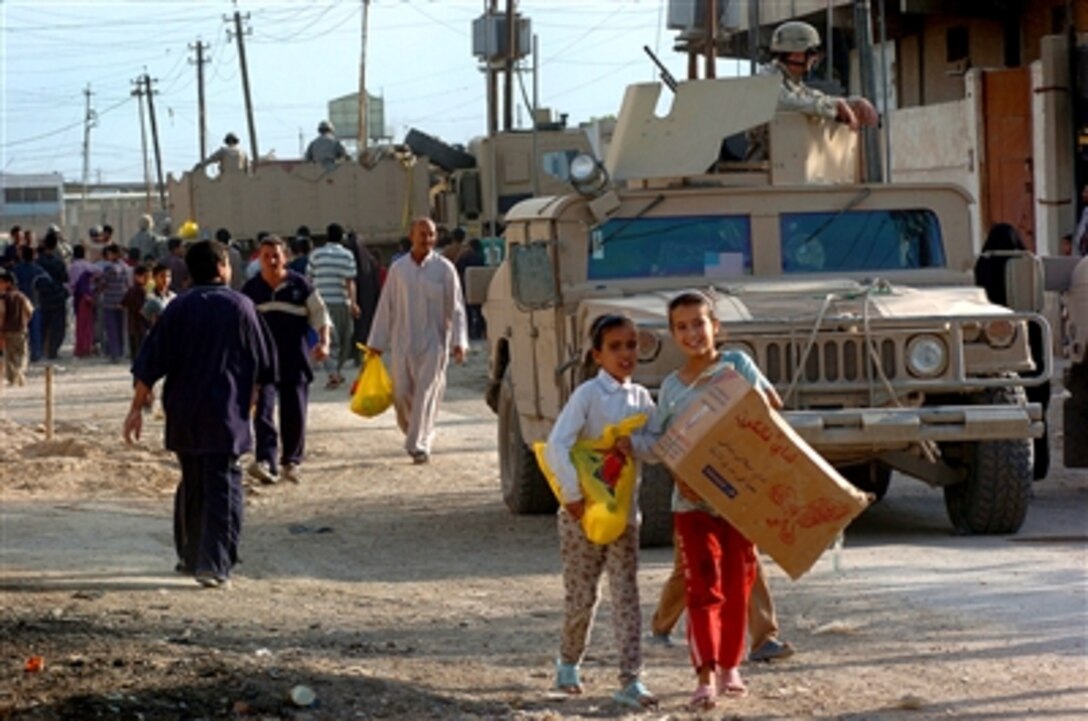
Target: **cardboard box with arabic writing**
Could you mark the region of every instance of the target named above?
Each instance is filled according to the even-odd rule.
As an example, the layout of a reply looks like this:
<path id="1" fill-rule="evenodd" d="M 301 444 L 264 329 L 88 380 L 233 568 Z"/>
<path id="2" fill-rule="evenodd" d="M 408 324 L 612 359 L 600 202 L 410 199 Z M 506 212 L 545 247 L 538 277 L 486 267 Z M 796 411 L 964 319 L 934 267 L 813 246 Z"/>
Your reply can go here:
<path id="1" fill-rule="evenodd" d="M 844 527 L 867 507 L 867 497 L 848 482 L 797 434 L 782 417 L 768 407 L 763 396 L 734 371 L 725 371 L 707 385 L 700 395 L 674 422 L 655 448 L 658 455 L 673 472 L 796 580 L 811 568 Z"/>

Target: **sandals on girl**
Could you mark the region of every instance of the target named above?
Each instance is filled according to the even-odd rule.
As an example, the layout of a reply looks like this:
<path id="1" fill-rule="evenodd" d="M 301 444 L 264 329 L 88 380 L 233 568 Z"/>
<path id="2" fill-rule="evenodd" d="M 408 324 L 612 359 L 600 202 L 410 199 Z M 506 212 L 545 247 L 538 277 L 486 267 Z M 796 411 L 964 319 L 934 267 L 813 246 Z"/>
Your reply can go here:
<path id="1" fill-rule="evenodd" d="M 640 679 L 635 679 L 622 689 L 613 694 L 613 700 L 620 704 L 636 709 L 641 710 L 656 708 L 658 705 L 658 700 L 648 689 Z"/>
<path id="2" fill-rule="evenodd" d="M 728 682 L 725 677 L 725 674 L 719 671 L 717 677 L 718 696 L 730 699 L 742 699 L 747 697 L 749 692 L 747 686 L 742 682 Z"/>
<path id="3" fill-rule="evenodd" d="M 584 690 L 580 681 L 578 665 L 565 663 L 557 661 L 556 666 L 557 670 L 556 689 L 571 695 L 578 695 L 582 694 Z"/>
<path id="4" fill-rule="evenodd" d="M 712 684 L 700 684 L 696 689 L 688 705 L 692 710 L 701 711 L 706 711 L 716 707 L 716 693 Z"/>

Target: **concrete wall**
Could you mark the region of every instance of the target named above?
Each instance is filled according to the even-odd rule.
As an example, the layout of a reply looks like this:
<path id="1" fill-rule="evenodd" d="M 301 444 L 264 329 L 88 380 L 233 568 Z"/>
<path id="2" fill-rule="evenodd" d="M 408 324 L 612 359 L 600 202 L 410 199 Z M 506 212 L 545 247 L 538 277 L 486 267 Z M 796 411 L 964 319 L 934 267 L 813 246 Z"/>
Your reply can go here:
<path id="1" fill-rule="evenodd" d="M 1075 225 L 1076 191 L 1073 186 L 1070 103 L 1067 89 L 1069 78 L 1065 35 L 1051 35 L 1040 41 L 1040 58 L 1031 65 L 1033 91 L 1032 106 L 1033 120 L 1033 136 L 1036 236 L 1043 252 L 1056 254 L 1061 235 L 1072 232 Z M 1081 35 L 1081 43 L 1088 42 L 1088 36 Z"/>
<path id="2" fill-rule="evenodd" d="M 999 68 L 1004 66 L 1003 31 L 1000 22 L 980 19 L 950 18 L 927 15 L 921 39 L 921 58 L 923 77 L 922 103 L 930 104 L 962 99 L 964 95 L 963 74 L 968 68 Z M 947 57 L 947 34 L 950 29 L 959 26 L 968 27 L 968 42 L 969 64 L 962 66 L 949 64 Z"/>
<path id="3" fill-rule="evenodd" d="M 73 243 L 87 240 L 89 227 L 110 224 L 114 230 L 113 240 L 123 245 L 127 245 L 128 241 L 138 230 L 138 218 L 146 212 L 146 198 L 144 194 L 121 194 L 112 196 L 89 196 L 85 204 L 79 196 L 66 196 L 62 230 L 66 238 Z M 154 195 L 156 206 L 159 199 Z"/>
<path id="4" fill-rule="evenodd" d="M 894 182 L 950 182 L 962 186 L 975 200 L 971 207 L 971 231 L 974 250 L 981 248 L 982 238 L 979 203 L 980 189 L 978 132 L 979 112 L 976 102 L 978 81 L 978 73 L 972 72 L 966 77 L 964 98 L 934 105 L 898 109 L 891 112 L 890 121 L 892 154 L 890 179 Z"/>

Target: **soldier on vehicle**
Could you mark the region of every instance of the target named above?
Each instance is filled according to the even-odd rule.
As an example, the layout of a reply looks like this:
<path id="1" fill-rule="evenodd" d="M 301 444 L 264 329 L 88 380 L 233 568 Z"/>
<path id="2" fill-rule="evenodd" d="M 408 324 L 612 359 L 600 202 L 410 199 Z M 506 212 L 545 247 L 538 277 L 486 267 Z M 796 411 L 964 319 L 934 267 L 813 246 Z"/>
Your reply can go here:
<path id="1" fill-rule="evenodd" d="M 334 134 L 334 127 L 328 120 L 322 120 L 318 125 L 318 137 L 311 141 L 307 148 L 305 155 L 305 161 L 320 164 L 328 170 L 334 169 L 337 163 L 347 158 L 347 152 L 340 140 Z"/>
<path id="2" fill-rule="evenodd" d="M 820 35 L 812 25 L 798 20 L 781 24 L 773 33 L 771 43 L 772 61 L 760 70 L 761 74 L 780 74 L 782 81 L 777 107 L 777 111 L 791 111 L 842 122 L 855 131 L 865 127 L 875 127 L 878 122 L 878 113 L 866 98 L 855 96 L 845 98 L 828 95 L 805 84 L 804 79 L 819 59 Z M 762 160 L 768 158 L 768 127 L 763 125 L 749 131 L 747 160 Z"/>
<path id="3" fill-rule="evenodd" d="M 248 156 L 239 146 L 239 138 L 232 132 L 228 132 L 224 138 L 224 145 L 212 154 L 194 166 L 194 171 L 199 170 L 213 163 L 217 163 L 220 174 L 237 171 L 246 172 L 249 166 Z"/>
<path id="4" fill-rule="evenodd" d="M 164 239 L 153 231 L 154 224 L 152 216 L 144 214 L 140 217 L 138 223 L 139 230 L 129 241 L 129 249 L 136 249 L 139 253 L 139 260 L 157 260 L 162 256 L 164 248 Z"/>

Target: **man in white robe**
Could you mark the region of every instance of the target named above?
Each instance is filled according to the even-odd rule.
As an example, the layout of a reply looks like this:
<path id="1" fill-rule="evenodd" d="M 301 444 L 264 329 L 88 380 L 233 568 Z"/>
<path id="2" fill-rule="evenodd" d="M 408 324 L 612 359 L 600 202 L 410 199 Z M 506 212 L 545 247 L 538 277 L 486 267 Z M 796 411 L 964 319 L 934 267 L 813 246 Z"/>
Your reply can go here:
<path id="1" fill-rule="evenodd" d="M 434 426 L 446 382 L 446 370 L 451 352 L 455 362 L 462 363 L 468 346 L 466 318 L 458 275 L 453 264 L 434 250 L 436 242 L 436 227 L 429 218 L 419 218 L 413 221 L 410 233 L 411 250 L 392 264 L 378 302 L 367 345 L 379 355 L 389 350 L 389 366 L 393 381 L 394 403 L 399 427 L 406 434 L 405 449 L 417 465 L 428 462 L 435 433 Z"/>

